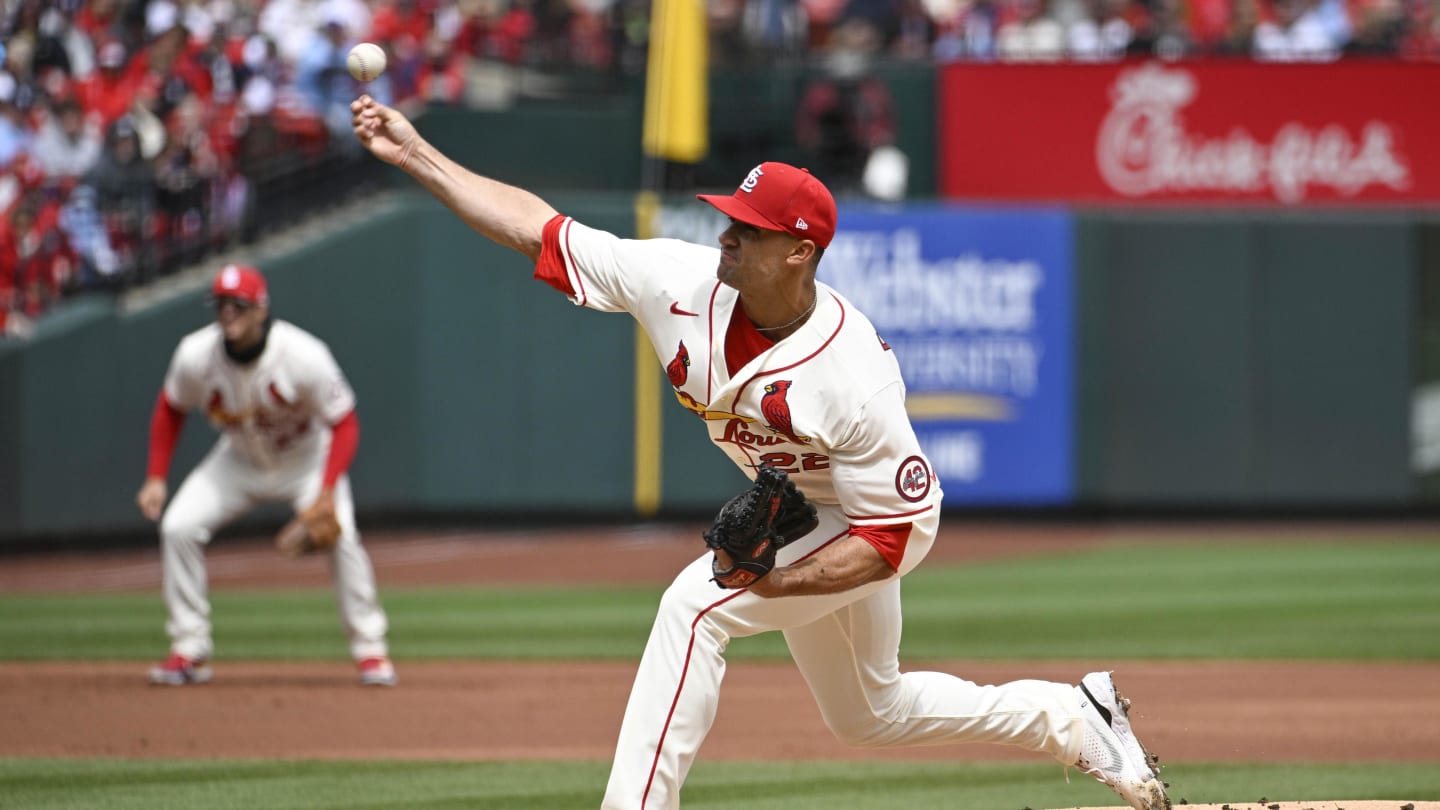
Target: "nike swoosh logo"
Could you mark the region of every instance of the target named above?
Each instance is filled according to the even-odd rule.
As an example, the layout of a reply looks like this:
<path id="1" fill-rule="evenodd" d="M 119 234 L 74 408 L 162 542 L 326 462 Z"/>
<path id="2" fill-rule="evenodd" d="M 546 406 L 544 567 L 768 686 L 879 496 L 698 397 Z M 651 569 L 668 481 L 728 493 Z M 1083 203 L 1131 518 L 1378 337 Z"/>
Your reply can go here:
<path id="1" fill-rule="evenodd" d="M 676 302 L 671 304 L 670 308 L 670 312 L 676 315 L 698 317 L 698 313 L 688 311 L 681 309 L 678 302 Z"/>

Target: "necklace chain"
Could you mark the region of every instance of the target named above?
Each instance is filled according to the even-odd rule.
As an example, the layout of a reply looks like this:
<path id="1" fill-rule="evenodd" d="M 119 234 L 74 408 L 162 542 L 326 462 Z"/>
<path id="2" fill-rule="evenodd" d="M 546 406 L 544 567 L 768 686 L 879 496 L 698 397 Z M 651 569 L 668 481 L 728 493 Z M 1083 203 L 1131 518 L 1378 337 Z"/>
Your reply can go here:
<path id="1" fill-rule="evenodd" d="M 812 302 L 807 309 L 802 312 L 791 321 L 783 325 L 772 327 L 755 327 L 756 331 L 762 332 L 782 330 L 794 325 L 810 315 L 816 307 L 818 300 L 818 288 L 812 296 Z"/>

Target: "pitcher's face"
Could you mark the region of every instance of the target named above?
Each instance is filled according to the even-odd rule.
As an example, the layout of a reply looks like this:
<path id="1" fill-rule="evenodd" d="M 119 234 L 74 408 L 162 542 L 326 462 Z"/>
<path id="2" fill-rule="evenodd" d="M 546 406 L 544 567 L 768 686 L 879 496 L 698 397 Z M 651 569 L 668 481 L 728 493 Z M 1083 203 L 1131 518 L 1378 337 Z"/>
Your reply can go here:
<path id="1" fill-rule="evenodd" d="M 721 282 L 738 290 L 754 292 L 775 285 L 780 275 L 789 270 L 787 260 L 802 241 L 784 232 L 762 229 L 732 218 L 729 225 L 719 236 L 721 256 L 716 275 Z"/>

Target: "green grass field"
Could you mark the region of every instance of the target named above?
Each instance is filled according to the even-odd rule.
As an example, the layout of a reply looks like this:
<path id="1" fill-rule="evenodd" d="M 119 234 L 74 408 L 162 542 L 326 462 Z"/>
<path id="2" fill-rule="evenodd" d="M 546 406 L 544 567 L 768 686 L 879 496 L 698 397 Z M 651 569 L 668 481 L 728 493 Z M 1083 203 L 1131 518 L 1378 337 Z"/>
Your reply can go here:
<path id="1" fill-rule="evenodd" d="M 173 808 L 301 810 L 466 809 L 572 810 L 599 807 L 608 768 L 604 763 L 438 763 L 219 761 L 14 760 L 0 760 L 0 806 L 38 810 L 162 810 Z M 684 807 L 717 810 L 873 810 L 932 808 L 988 810 L 1021 810 L 1025 807 L 1114 806 L 1117 797 L 1088 777 L 1073 775 L 1069 785 L 1051 767 L 1020 765 L 865 763 L 705 763 L 701 758 L 686 786 Z M 1351 766 L 1186 764 L 1187 781 L 1206 786 L 1202 794 L 1175 793 L 1192 804 L 1232 801 L 1391 798 L 1398 800 L 1440 796 L 1440 769 L 1427 765 Z"/>
<path id="2" fill-rule="evenodd" d="M 1111 546 L 1080 552 L 951 566 L 931 565 L 906 580 L 905 658 L 1067 659 L 1072 658 L 1266 659 L 1435 661 L 1440 652 L 1440 542 L 1378 540 L 1364 543 L 1240 542 Z M 403 763 L 0 759 L 0 808 L 416 808 L 579 808 L 599 806 L 606 763 Z M 384 589 L 395 654 L 404 660 L 638 658 L 661 588 L 651 587 Z M 706 762 L 702 754 L 686 790 L 686 807 L 806 810 L 1095 806 L 1116 805 L 1114 794 L 1076 774 L 1067 785 L 1054 765 L 775 763 L 753 766 Z M 159 594 L 0 595 L 0 660 L 151 660 L 165 647 Z M 1275 800 L 1384 798 L 1440 801 L 1440 763 L 1334 766 L 1183 762 L 1176 797 L 1194 803 Z M 224 659 L 345 659 L 328 588 L 302 591 L 215 593 L 217 647 Z M 732 658 L 783 658 L 785 654 L 773 634 L 732 644 Z M 1124 584 L 1107 592 L 1094 586 L 1098 581 Z"/>
<path id="3" fill-rule="evenodd" d="M 905 579 L 904 657 L 992 659 L 1179 659 L 1440 660 L 1440 542 L 1376 542 L 1361 544 L 1238 543 L 1107 547 L 1080 553 L 925 568 Z M 638 659 L 662 587 L 599 587 L 382 589 L 396 657 L 407 659 Z M 129 594 L 0 595 L 0 660 L 149 660 L 164 650 L 163 611 L 158 592 Z M 234 660 L 345 659 L 328 587 L 301 591 L 219 592 L 213 595 L 218 654 Z M 786 654 L 778 633 L 735 641 L 731 658 L 783 658 Z M 1110 581 L 1124 586 L 1106 592 L 1093 584 Z"/>

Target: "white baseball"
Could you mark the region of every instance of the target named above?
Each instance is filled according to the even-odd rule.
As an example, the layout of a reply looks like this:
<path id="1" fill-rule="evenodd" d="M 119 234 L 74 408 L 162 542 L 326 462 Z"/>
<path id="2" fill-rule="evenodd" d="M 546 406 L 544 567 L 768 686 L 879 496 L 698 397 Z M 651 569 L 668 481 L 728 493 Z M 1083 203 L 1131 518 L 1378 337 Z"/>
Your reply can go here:
<path id="1" fill-rule="evenodd" d="M 363 82 L 369 82 L 379 77 L 386 68 L 386 55 L 382 48 L 371 42 L 362 42 L 351 48 L 347 56 L 347 66 L 350 73 L 356 80 Z"/>

